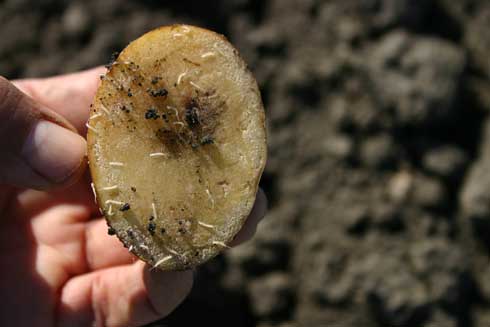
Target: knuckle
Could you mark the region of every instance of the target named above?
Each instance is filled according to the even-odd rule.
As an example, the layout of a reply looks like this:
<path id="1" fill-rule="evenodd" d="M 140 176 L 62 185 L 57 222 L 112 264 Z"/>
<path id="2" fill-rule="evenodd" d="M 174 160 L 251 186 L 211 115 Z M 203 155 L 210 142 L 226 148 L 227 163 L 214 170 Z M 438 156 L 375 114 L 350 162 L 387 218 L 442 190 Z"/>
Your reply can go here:
<path id="1" fill-rule="evenodd" d="M 98 274 L 94 278 L 91 285 L 91 296 L 92 306 L 94 321 L 96 326 L 105 326 L 108 319 L 107 306 L 108 306 L 107 291 L 104 279 L 102 275 Z"/>
<path id="2" fill-rule="evenodd" d="M 0 75 L 0 143 L 3 148 L 16 148 L 29 130 L 35 117 L 35 113 L 30 106 L 29 102 L 23 101 L 24 97 L 24 94 L 5 78 Z"/>
<path id="3" fill-rule="evenodd" d="M 13 119 L 17 108 L 21 100 L 21 93 L 15 89 L 15 88 L 8 80 L 1 76 L 0 77 L 0 123 L 3 127 L 7 127 Z M 5 131 L 5 128 L 1 129 Z"/>
<path id="4" fill-rule="evenodd" d="M 20 92 L 14 92 L 15 88 L 7 79 L 2 76 L 0 76 L 0 110 L 4 111 L 3 110 L 9 107 L 13 104 L 17 104 L 20 99 Z"/>

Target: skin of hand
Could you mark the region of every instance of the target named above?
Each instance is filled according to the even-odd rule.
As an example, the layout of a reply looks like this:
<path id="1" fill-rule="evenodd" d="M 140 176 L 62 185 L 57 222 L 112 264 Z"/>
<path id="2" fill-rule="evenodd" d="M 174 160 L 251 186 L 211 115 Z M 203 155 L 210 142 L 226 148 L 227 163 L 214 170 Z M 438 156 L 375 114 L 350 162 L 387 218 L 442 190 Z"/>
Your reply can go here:
<path id="1" fill-rule="evenodd" d="M 21 80 L 12 82 L 0 77 L 0 247 L 2 262 L 0 268 L 0 293 L 4 299 L 0 308 L 0 326 L 61 326 L 140 326 L 162 318 L 174 310 L 190 292 L 193 281 L 193 271 L 165 272 L 152 269 L 129 253 L 116 238 L 107 234 L 107 225 L 100 215 L 89 186 L 90 178 L 86 168 L 86 143 L 84 139 L 90 104 L 97 88 L 100 74 L 105 74 L 105 68 L 96 68 L 83 72 L 50 78 Z M 265 214 L 267 205 L 264 193 L 260 190 L 250 217 L 231 245 L 237 245 L 252 237 L 259 222 Z"/>

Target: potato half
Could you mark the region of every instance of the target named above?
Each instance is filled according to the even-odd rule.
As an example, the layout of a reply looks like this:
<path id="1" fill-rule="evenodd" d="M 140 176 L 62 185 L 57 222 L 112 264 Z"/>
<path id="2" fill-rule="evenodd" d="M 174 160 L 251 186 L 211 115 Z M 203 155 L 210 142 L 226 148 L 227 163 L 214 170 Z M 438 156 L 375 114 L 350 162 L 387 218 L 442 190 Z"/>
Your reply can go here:
<path id="1" fill-rule="evenodd" d="M 109 225 L 109 234 L 116 234 L 129 250 L 154 267 L 164 270 L 180 270 L 194 267 L 213 257 L 226 247 L 243 225 L 252 208 L 266 159 L 266 138 L 264 110 L 256 81 L 234 47 L 222 36 L 204 29 L 185 25 L 174 25 L 153 30 L 129 44 L 112 64 L 97 90 L 88 124 L 88 154 L 96 198 Z"/>

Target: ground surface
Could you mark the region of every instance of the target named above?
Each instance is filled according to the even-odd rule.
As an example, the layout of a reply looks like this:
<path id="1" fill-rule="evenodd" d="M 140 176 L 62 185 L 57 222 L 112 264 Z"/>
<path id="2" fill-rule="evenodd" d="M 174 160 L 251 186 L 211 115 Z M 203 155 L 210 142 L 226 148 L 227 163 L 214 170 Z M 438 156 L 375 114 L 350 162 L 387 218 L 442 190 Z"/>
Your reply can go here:
<path id="1" fill-rule="evenodd" d="M 256 239 L 200 268 L 192 295 L 175 313 L 155 326 L 188 326 L 197 316 L 205 325 L 246 327 L 327 326 L 490 326 L 490 168 L 490 2 L 474 0 L 348 0 L 336 1 L 302 0 L 143 1 L 105 0 L 64 1 L 58 0 L 20 1 L 0 1 L 0 74 L 10 77 L 41 76 L 78 70 L 104 63 L 115 52 L 147 30 L 160 25 L 178 22 L 198 24 L 226 34 L 242 53 L 260 82 L 269 120 L 270 159 L 262 183 L 270 198 L 270 214 L 260 227 Z"/>

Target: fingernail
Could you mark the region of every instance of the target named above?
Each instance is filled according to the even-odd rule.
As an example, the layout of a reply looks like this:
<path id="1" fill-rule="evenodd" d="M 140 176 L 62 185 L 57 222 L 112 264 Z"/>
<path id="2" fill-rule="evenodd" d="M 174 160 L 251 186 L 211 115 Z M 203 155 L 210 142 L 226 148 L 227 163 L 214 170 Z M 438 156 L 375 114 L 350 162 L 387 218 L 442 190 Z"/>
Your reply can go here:
<path id="1" fill-rule="evenodd" d="M 79 169 L 86 152 L 86 141 L 81 136 L 70 131 L 58 125 L 48 121 L 40 120 L 33 127 L 22 149 L 22 155 L 30 167 L 48 180 L 54 183 L 61 183 L 65 181 Z"/>

